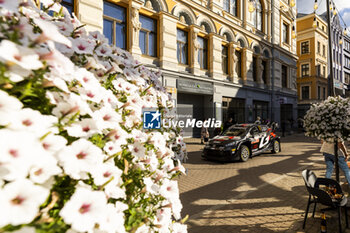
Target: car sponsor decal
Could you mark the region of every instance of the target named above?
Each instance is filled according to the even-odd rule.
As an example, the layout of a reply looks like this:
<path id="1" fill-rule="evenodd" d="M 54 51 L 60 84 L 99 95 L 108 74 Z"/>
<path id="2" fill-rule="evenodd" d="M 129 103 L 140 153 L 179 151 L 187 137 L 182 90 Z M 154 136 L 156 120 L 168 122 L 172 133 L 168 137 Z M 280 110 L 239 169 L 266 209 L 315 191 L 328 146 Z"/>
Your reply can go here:
<path id="1" fill-rule="evenodd" d="M 262 148 L 268 144 L 270 140 L 270 136 L 264 136 L 260 141 L 259 148 Z"/>

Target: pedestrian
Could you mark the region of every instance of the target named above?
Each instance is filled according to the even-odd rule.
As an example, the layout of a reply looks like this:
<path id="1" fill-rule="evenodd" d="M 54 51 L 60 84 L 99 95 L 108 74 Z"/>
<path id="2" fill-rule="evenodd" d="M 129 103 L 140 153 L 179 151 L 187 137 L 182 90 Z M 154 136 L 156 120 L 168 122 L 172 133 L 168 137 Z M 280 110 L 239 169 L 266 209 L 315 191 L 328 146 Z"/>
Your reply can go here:
<path id="1" fill-rule="evenodd" d="M 331 178 L 335 161 L 334 144 L 335 143 L 331 143 L 324 141 L 320 141 L 322 142 L 322 146 L 320 151 L 323 153 L 326 165 L 326 172 L 325 177 L 327 178 Z M 338 149 L 339 147 L 338 156 L 338 161 L 339 167 L 343 172 L 346 178 L 348 184 L 350 184 L 350 171 L 346 161 L 348 160 L 348 153 L 346 148 L 342 139 L 339 139 L 337 143 L 338 143 Z"/>
<path id="2" fill-rule="evenodd" d="M 203 123 L 201 130 L 201 144 L 205 143 L 203 142 L 208 142 L 209 138 L 209 133 L 208 128 L 204 126 L 204 125 Z"/>
<path id="3" fill-rule="evenodd" d="M 286 136 L 285 135 L 286 125 L 286 121 L 284 120 L 283 119 L 281 123 L 282 137 Z"/>
<path id="4" fill-rule="evenodd" d="M 233 125 L 233 118 L 231 117 L 229 117 L 227 121 L 225 123 L 223 127 L 223 132 L 227 130 L 229 127 Z"/>

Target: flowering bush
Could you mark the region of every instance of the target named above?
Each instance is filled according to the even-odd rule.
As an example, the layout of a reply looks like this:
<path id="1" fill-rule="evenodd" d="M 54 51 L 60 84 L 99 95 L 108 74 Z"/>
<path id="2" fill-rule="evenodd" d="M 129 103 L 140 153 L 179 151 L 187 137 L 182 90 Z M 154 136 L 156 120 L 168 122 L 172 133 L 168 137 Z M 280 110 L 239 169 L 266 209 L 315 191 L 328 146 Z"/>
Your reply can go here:
<path id="1" fill-rule="evenodd" d="M 317 104 L 312 105 L 308 111 L 304 118 L 304 126 L 306 131 L 306 135 L 312 137 L 316 137 L 316 138 L 331 142 L 336 138 L 341 138 L 345 140 L 350 140 L 350 100 L 346 98 L 346 99 L 339 96 L 334 97 L 328 97 L 324 102 Z"/>
<path id="2" fill-rule="evenodd" d="M 38 9 L 32 1 L 4 0 L 0 2 L 0 207 L 0 232 L 9 231 L 34 232 L 134 232 L 187 232 L 186 226 L 176 221 L 181 219 L 180 212 L 182 207 L 179 197 L 178 184 L 173 179 L 185 170 L 181 163 L 186 156 L 185 145 L 178 129 L 168 128 L 155 131 L 142 131 L 142 107 L 155 108 L 163 114 L 170 111 L 173 102 L 159 82 L 160 73 L 148 70 L 125 51 L 109 45 L 105 37 L 98 32 L 87 33 L 84 28 L 75 17 L 71 18 L 67 10 L 55 2 L 48 0 L 42 1 L 44 10 L 50 10 L 52 16 Z"/>

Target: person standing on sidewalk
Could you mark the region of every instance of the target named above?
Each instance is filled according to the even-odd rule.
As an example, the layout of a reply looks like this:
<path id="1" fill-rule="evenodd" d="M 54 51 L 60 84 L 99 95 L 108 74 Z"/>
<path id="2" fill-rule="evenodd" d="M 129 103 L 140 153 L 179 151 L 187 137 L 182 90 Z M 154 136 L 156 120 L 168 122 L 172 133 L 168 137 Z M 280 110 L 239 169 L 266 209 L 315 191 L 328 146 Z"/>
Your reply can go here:
<path id="1" fill-rule="evenodd" d="M 204 125 L 203 123 L 201 130 L 201 143 L 202 145 L 204 140 L 204 142 L 208 142 L 209 138 L 209 133 L 208 128 L 204 126 Z"/>
<path id="2" fill-rule="evenodd" d="M 327 178 L 331 178 L 333 171 L 335 160 L 334 143 L 329 143 L 325 141 L 320 141 L 322 142 L 322 146 L 320 151 L 323 153 L 326 165 L 326 172 L 325 177 Z M 338 139 L 338 147 L 341 153 L 338 152 L 338 161 L 339 167 L 343 172 L 349 185 L 350 185 L 350 171 L 346 161 L 348 160 L 348 153 L 346 148 L 342 139 Z"/>

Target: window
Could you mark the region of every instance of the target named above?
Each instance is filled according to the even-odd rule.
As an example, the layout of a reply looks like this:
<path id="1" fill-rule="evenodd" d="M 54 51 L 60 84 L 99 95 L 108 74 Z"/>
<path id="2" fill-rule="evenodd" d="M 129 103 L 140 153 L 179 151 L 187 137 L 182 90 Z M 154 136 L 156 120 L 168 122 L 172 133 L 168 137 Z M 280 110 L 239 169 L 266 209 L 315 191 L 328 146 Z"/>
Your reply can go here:
<path id="1" fill-rule="evenodd" d="M 346 56 L 345 57 L 345 64 L 344 65 L 345 67 L 350 69 L 350 57 Z"/>
<path id="2" fill-rule="evenodd" d="M 323 46 L 323 55 L 325 58 L 326 54 L 325 56 L 326 52 L 326 48 L 324 44 Z"/>
<path id="3" fill-rule="evenodd" d="M 263 19 L 262 6 L 260 0 L 257 0 L 255 4 L 255 10 L 252 14 L 253 18 L 253 24 L 257 30 L 258 29 L 259 31 L 263 31 Z"/>
<path id="4" fill-rule="evenodd" d="M 179 63 L 182 64 L 188 64 L 188 33 L 185 31 L 178 29 L 177 30 L 177 58 Z"/>
<path id="5" fill-rule="evenodd" d="M 350 83 L 350 74 L 349 73 L 345 73 L 344 71 L 345 81 L 345 83 L 348 84 Z"/>
<path id="6" fill-rule="evenodd" d="M 287 66 L 283 65 L 282 66 L 282 75 L 281 73 L 282 79 L 282 86 L 283 88 L 287 88 L 288 84 L 287 78 L 288 78 L 287 72 L 288 68 Z"/>
<path id="7" fill-rule="evenodd" d="M 103 12 L 104 10 L 103 23 L 103 32 L 106 37 L 109 41 L 109 43 L 111 43 L 123 49 L 126 49 L 127 34 L 126 31 L 126 9 L 115 4 L 114 4 L 104 1 L 104 7 Z"/>
<path id="8" fill-rule="evenodd" d="M 302 77 L 306 77 L 310 76 L 309 71 L 309 65 L 307 62 L 306 64 L 302 64 L 301 67 L 301 75 Z"/>
<path id="9" fill-rule="evenodd" d="M 222 70 L 224 74 L 228 74 L 228 47 L 224 45 L 222 45 Z"/>
<path id="10" fill-rule="evenodd" d="M 61 3 L 61 5 L 65 7 L 70 13 L 71 15 L 74 11 L 74 0 L 62 0 Z"/>
<path id="11" fill-rule="evenodd" d="M 323 25 L 322 27 L 322 31 L 325 31 L 325 27 Z"/>
<path id="12" fill-rule="evenodd" d="M 301 54 L 305 54 L 309 53 L 309 41 L 303 41 L 305 42 L 301 42 Z"/>
<path id="13" fill-rule="evenodd" d="M 139 18 L 141 25 L 141 27 L 139 35 L 139 45 L 142 52 L 142 54 L 148 55 L 154 57 L 158 56 L 157 55 L 157 20 L 141 15 L 140 14 Z"/>
<path id="14" fill-rule="evenodd" d="M 321 46 L 319 40 L 317 43 L 317 53 L 320 54 L 321 54 Z"/>
<path id="15" fill-rule="evenodd" d="M 318 99 L 321 99 L 321 88 L 322 87 L 318 86 Z"/>
<path id="16" fill-rule="evenodd" d="M 253 56 L 253 79 L 256 83 L 257 81 L 257 57 L 255 56 Z"/>
<path id="17" fill-rule="evenodd" d="M 199 41 L 199 46 L 200 46 L 198 50 L 198 61 L 201 69 L 208 69 L 208 51 L 207 49 L 208 45 L 207 39 L 206 39 L 202 37 L 197 37 L 198 43 Z"/>
<path id="18" fill-rule="evenodd" d="M 224 10 L 232 14 L 232 15 L 236 16 L 238 15 L 237 10 L 238 9 L 237 6 L 237 1 L 235 0 L 224 0 Z"/>
<path id="19" fill-rule="evenodd" d="M 323 66 L 323 77 L 326 77 L 326 68 L 327 67 Z"/>
<path id="20" fill-rule="evenodd" d="M 327 99 L 326 98 L 326 89 L 327 88 L 323 87 L 323 100 Z"/>
<path id="21" fill-rule="evenodd" d="M 283 43 L 284 43 L 288 44 L 289 42 L 289 28 L 288 24 L 284 23 L 283 22 L 282 29 L 282 39 Z"/>
<path id="22" fill-rule="evenodd" d="M 235 51 L 236 61 L 236 72 L 238 76 L 238 77 L 242 77 L 242 52 L 237 50 Z"/>
<path id="23" fill-rule="evenodd" d="M 304 100 L 308 100 L 310 98 L 309 91 L 309 86 L 302 86 L 302 99 Z"/>

